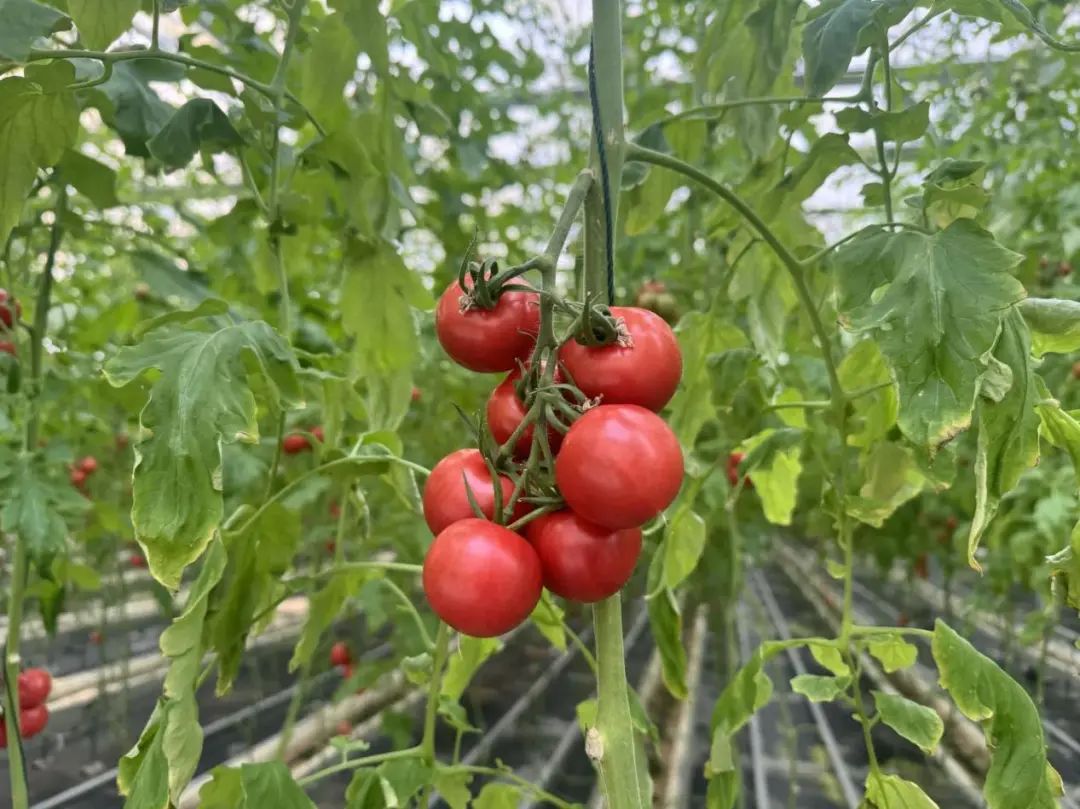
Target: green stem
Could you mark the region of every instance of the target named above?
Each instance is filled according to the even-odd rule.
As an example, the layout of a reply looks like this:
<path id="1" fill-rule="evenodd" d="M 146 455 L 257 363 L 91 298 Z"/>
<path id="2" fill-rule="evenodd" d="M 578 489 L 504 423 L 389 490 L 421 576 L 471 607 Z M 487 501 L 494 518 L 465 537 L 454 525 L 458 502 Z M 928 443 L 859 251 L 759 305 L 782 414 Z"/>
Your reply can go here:
<path id="1" fill-rule="evenodd" d="M 794 105 L 859 102 L 866 97 L 861 89 L 854 94 L 847 96 L 821 96 L 817 97 L 799 96 L 777 97 L 755 97 L 734 99 L 713 104 L 699 106 L 676 113 L 663 120 L 662 125 L 688 119 L 709 121 L 714 120 L 730 109 L 753 106 Z"/>
<path id="2" fill-rule="evenodd" d="M 432 650 L 435 646 L 421 617 L 414 604 L 400 587 L 392 580 L 388 578 L 383 578 L 378 581 L 392 591 L 410 614 L 418 629 L 427 650 Z"/>
<path id="3" fill-rule="evenodd" d="M 505 779 L 521 787 L 543 802 L 551 804 L 559 809 L 573 809 L 577 804 L 570 803 L 547 791 L 530 781 L 507 769 L 472 765 L 457 765 L 445 768 L 444 772 L 452 773 L 456 772 L 474 774 Z"/>
<path id="4" fill-rule="evenodd" d="M 150 48 L 153 52 L 159 50 L 159 39 L 160 17 L 161 11 L 160 4 L 160 0 L 153 0 L 151 41 Z"/>
<path id="5" fill-rule="evenodd" d="M 867 635 L 890 634 L 900 634 L 931 639 L 935 636 L 933 631 L 915 627 L 866 626 L 861 625 L 851 627 L 849 634 L 852 637 Z"/>
<path id="6" fill-rule="evenodd" d="M 284 760 L 285 753 L 292 736 L 306 692 L 306 688 L 311 674 L 313 659 L 309 659 L 302 667 L 296 688 L 291 698 L 284 724 L 281 731 L 275 757 L 280 760 Z"/>
<path id="7" fill-rule="evenodd" d="M 281 410 L 277 424 L 275 446 L 264 495 L 264 500 L 268 500 L 271 496 L 282 456 L 282 447 L 285 431 L 286 414 L 284 409 Z"/>
<path id="8" fill-rule="evenodd" d="M 885 151 L 885 139 L 880 130 L 875 129 L 875 143 L 879 166 L 878 173 L 882 182 L 882 191 L 886 220 L 890 225 L 894 223 L 894 214 L 892 196 L 892 181 L 894 177 L 893 173 L 890 169 Z M 886 41 L 879 51 L 884 73 L 886 111 L 892 111 L 892 79 L 889 50 Z M 898 143 L 896 149 L 900 150 Z"/>
<path id="9" fill-rule="evenodd" d="M 589 192 L 593 188 L 595 181 L 595 176 L 592 170 L 586 169 L 579 173 L 568 195 L 563 210 L 544 251 L 544 257 L 553 267 L 557 265 L 558 259 L 563 249 L 570 230 Z"/>
<path id="10" fill-rule="evenodd" d="M 371 755 L 347 760 L 315 772 L 298 780 L 297 783 L 302 786 L 306 786 L 317 781 L 338 773 L 391 761 L 420 757 L 423 753 L 419 747 L 411 747 L 406 749 Z"/>
<path id="11" fill-rule="evenodd" d="M 425 709 L 423 734 L 420 746 L 421 756 L 428 765 L 434 767 L 436 763 L 435 738 L 437 711 L 440 696 L 443 670 L 448 656 L 449 640 L 449 626 L 440 620 L 435 643 L 432 672 Z M 430 804 L 431 784 L 425 787 L 420 806 L 425 807 Z"/>

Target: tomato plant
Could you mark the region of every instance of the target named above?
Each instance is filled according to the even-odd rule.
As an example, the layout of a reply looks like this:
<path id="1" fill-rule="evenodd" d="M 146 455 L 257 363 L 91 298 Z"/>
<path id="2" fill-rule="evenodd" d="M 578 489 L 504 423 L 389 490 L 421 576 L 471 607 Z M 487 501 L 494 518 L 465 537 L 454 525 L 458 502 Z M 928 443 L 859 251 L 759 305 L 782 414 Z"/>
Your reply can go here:
<path id="1" fill-rule="evenodd" d="M 946 789 L 961 716 L 990 740 L 963 766 L 994 809 L 1052 809 L 1079 777 L 1061 752 L 1063 703 L 1046 670 L 1080 610 L 1080 290 L 1080 180 L 1076 175 L 1077 19 L 1067 3 L 730 0 L 723 4 L 594 0 L 590 3 L 396 2 L 0 0 L 0 517 L 4 614 L 0 732 L 12 809 L 56 799 L 55 749 L 111 768 L 125 809 L 218 806 L 352 807 L 585 805 L 591 788 L 613 809 L 762 803 L 761 711 L 832 702 L 852 738 L 839 757 L 821 734 L 846 805 L 882 809 L 960 804 Z M 513 717 L 566 702 L 595 772 L 584 793 L 562 796 L 552 780 L 566 760 L 520 761 L 488 707 L 500 699 Z M 251 695 L 260 735 L 280 704 L 283 718 L 242 767 L 224 760 L 232 702 Z M 570 700 L 535 698 L 580 662 L 596 682 Z M 889 760 L 890 732 L 911 743 L 911 768 Z M 769 589 L 781 579 L 796 589 L 775 611 Z M 636 670 L 645 626 L 651 677 Z M 858 780 L 841 774 L 844 757 L 861 762 Z M 705 775 L 691 797 L 683 772 Z"/>

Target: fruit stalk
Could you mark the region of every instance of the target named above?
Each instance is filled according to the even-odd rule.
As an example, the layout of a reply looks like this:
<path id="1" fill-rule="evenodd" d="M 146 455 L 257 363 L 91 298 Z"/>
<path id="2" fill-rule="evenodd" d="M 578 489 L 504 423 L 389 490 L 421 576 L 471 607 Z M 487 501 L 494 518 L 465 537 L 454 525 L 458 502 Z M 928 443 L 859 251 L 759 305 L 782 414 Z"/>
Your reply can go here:
<path id="1" fill-rule="evenodd" d="M 651 804 L 645 760 L 633 727 L 626 674 L 620 595 L 616 594 L 594 606 L 594 626 L 596 634 L 598 702 L 596 724 L 587 735 L 587 751 L 598 767 L 603 792 L 609 809 L 642 809 Z M 593 132 L 591 164 L 596 181 L 590 184 L 585 200 L 584 259 L 584 283 L 586 301 L 603 296 L 606 285 L 606 215 L 616 220 L 616 210 L 605 211 L 597 137 L 603 138 L 611 203 L 613 209 L 620 182 L 624 149 L 621 32 L 621 3 L 617 0 L 593 0 L 593 56 L 595 63 L 595 99 L 602 127 L 601 132 Z"/>

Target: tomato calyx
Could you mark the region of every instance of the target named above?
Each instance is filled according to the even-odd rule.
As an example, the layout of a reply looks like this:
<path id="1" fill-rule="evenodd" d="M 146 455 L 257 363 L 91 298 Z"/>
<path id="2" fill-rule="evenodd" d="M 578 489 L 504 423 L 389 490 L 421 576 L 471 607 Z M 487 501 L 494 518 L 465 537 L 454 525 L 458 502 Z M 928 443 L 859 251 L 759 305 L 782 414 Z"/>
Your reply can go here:
<path id="1" fill-rule="evenodd" d="M 589 346 L 598 346 L 617 344 L 621 347 L 632 347 L 633 341 L 624 321 L 613 315 L 608 306 L 586 301 L 581 313 L 578 327 L 573 330 L 574 340 L 582 345 Z"/>

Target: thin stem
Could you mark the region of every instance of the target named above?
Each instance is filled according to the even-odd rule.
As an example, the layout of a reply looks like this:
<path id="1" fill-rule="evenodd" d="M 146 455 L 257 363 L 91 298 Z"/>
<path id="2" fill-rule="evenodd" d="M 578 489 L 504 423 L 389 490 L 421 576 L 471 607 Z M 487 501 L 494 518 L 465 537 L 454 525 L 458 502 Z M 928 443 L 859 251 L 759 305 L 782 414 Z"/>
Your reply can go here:
<path id="1" fill-rule="evenodd" d="M 878 173 L 882 182 L 882 192 L 886 219 L 889 224 L 894 224 L 894 216 L 892 196 L 892 181 L 894 176 L 889 166 L 885 150 L 885 138 L 879 129 L 875 129 L 875 143 L 879 166 Z M 881 60 L 883 64 L 886 106 L 887 112 L 892 110 L 892 79 L 889 52 L 886 42 L 884 47 L 879 49 Z"/>
<path id="2" fill-rule="evenodd" d="M 598 675 L 598 668 L 597 661 L 592 652 L 577 633 L 568 625 L 564 623 L 564 631 L 574 645 L 582 655 L 594 675 Z"/>
<path id="3" fill-rule="evenodd" d="M 435 645 L 420 615 L 412 601 L 398 585 L 392 580 L 388 578 L 382 578 L 379 581 L 396 595 L 400 602 L 404 605 L 414 621 L 421 635 L 426 648 L 429 650 L 433 649 Z"/>
<path id="4" fill-rule="evenodd" d="M 851 627 L 849 635 L 853 637 L 869 635 L 890 634 L 900 634 L 931 639 L 935 636 L 933 631 L 920 628 L 912 627 L 868 626 L 861 625 Z"/>
<path id="5" fill-rule="evenodd" d="M 861 666 L 857 657 L 853 660 L 855 664 L 851 690 L 857 720 L 862 728 L 864 743 L 868 754 L 869 778 L 881 778 L 881 773 L 872 739 L 872 728 L 874 723 L 865 710 L 861 686 Z"/>
<path id="6" fill-rule="evenodd" d="M 555 505 L 550 505 L 535 509 L 507 526 L 510 531 L 517 531 L 534 520 L 560 510 L 563 506 Z"/>
<path id="7" fill-rule="evenodd" d="M 335 774 L 359 768 L 391 761 L 422 757 L 422 750 L 418 747 L 411 747 L 405 749 L 355 758 L 330 766 L 297 780 L 298 785 L 305 786 Z"/>
<path id="8" fill-rule="evenodd" d="M 506 779 L 530 792 L 537 798 L 546 803 L 550 803 L 559 809 L 573 809 L 576 805 L 562 799 L 510 770 L 491 767 L 472 765 L 456 765 L 443 770 L 449 773 L 468 773 Z"/>
<path id="9" fill-rule="evenodd" d="M 939 9 L 932 3 L 926 14 L 915 23 L 899 37 L 895 41 L 890 44 L 888 49 L 890 52 L 895 50 L 899 47 L 909 38 L 915 33 L 920 30 L 933 18 L 943 13 L 947 9 L 941 8 Z"/>
<path id="10" fill-rule="evenodd" d="M 160 0 L 153 0 L 152 24 L 152 28 L 150 49 L 153 51 L 159 50 L 159 37 L 160 17 L 161 11 L 160 4 Z"/>
<path id="11" fill-rule="evenodd" d="M 775 97 L 755 97 L 734 99 L 714 104 L 698 106 L 673 114 L 662 121 L 661 125 L 688 119 L 710 121 L 715 120 L 731 109 L 752 106 L 765 106 L 796 105 L 857 102 L 865 99 L 865 95 L 861 89 L 854 94 L 846 96 L 821 96 L 817 97 L 799 96 Z"/>
<path id="12" fill-rule="evenodd" d="M 556 266 L 560 255 L 563 249 L 570 230 L 582 206 L 589 191 L 593 186 L 595 179 L 594 172 L 588 168 L 579 173 L 568 195 L 563 210 L 544 251 L 544 256 L 552 266 Z"/>
<path id="13" fill-rule="evenodd" d="M 272 494 L 274 485 L 282 456 L 282 447 L 284 436 L 286 417 L 285 409 L 282 409 L 277 423 L 275 445 L 274 452 L 267 480 L 267 484 L 264 496 L 264 500 L 269 499 Z"/>
<path id="14" fill-rule="evenodd" d="M 449 626 L 440 620 L 435 643 L 432 672 L 425 709 L 422 740 L 420 744 L 421 756 L 429 765 L 434 766 L 436 762 L 435 745 L 435 738 L 437 711 L 441 690 L 442 676 L 448 655 L 449 641 Z M 425 787 L 423 797 L 419 805 L 425 807 L 430 804 L 431 784 Z"/>

